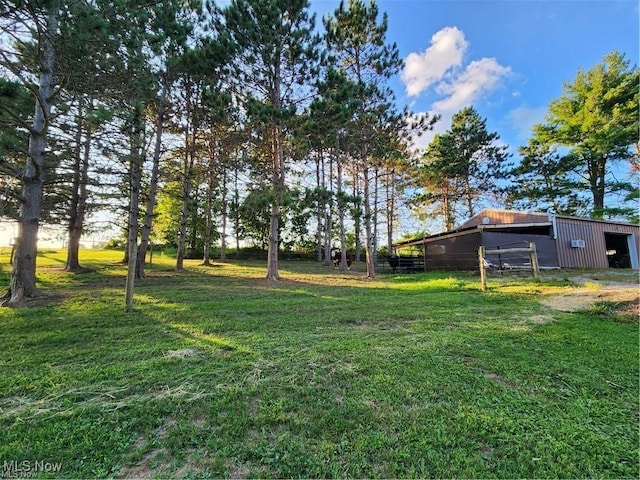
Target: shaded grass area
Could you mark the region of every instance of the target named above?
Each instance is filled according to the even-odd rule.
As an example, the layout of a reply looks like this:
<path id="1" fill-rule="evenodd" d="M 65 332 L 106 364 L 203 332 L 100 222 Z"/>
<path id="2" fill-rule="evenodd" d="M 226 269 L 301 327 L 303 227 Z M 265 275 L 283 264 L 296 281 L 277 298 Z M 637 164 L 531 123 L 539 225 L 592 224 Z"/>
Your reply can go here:
<path id="1" fill-rule="evenodd" d="M 306 262 L 283 263 L 281 283 L 264 281 L 264 265 L 224 263 L 208 268 L 191 261 L 185 273 L 172 272 L 170 260 L 162 257 L 137 286 L 135 313 L 123 314 L 124 270 L 116 253 L 94 252 L 83 263 L 96 271 L 80 275 L 65 274 L 58 265 L 63 253 L 49 252 L 39 259 L 41 288 L 61 296 L 53 305 L 18 310 L 0 309 L 0 342 L 5 347 L 0 362 L 0 463 L 25 460 L 61 462 L 61 472 L 35 472 L 41 477 L 468 477 L 481 478 L 548 477 L 636 477 L 638 470 L 638 322 L 618 321 L 614 313 L 602 309 L 571 313 L 552 312 L 538 305 L 540 296 L 573 288 L 562 280 L 536 283 L 527 278 L 493 283 L 488 293 L 479 292 L 479 278 L 463 274 L 382 275 L 377 281 L 367 281 L 358 271 L 346 273 Z M 7 282 L 9 272 L 5 266 L 0 281 Z"/>

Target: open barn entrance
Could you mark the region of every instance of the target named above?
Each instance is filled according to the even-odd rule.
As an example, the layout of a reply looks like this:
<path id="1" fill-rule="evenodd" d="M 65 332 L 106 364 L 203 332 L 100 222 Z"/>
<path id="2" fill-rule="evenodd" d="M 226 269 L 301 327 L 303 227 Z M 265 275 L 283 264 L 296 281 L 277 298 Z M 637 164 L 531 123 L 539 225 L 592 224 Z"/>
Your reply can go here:
<path id="1" fill-rule="evenodd" d="M 610 268 L 633 268 L 632 259 L 632 249 L 635 256 L 635 250 L 633 242 L 633 236 L 629 234 L 612 233 L 606 232 L 605 234 L 606 252 L 608 263 Z"/>

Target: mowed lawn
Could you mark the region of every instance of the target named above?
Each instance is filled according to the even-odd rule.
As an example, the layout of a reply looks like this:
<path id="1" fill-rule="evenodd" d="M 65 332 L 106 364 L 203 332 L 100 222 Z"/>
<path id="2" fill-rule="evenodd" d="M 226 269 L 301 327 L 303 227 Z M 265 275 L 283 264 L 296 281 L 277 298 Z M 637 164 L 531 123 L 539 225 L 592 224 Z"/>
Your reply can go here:
<path id="1" fill-rule="evenodd" d="M 282 282 L 266 282 L 264 263 L 220 263 L 208 268 L 189 260 L 186 272 L 174 273 L 171 258 L 156 256 L 148 277 L 137 284 L 135 313 L 124 314 L 124 267 L 118 263 L 123 253 L 82 250 L 81 262 L 95 272 L 75 275 L 63 273 L 64 252 L 44 252 L 38 257 L 40 287 L 51 296 L 51 304 L 19 309 L 0 308 L 0 461 L 7 477 L 19 470 L 42 477 L 123 477 L 326 478 L 343 477 L 604 478 L 637 477 L 639 470 L 639 342 L 637 317 L 619 314 L 607 304 L 579 312 L 559 312 L 542 306 L 539 299 L 576 289 L 561 276 L 538 283 L 529 278 L 490 279 L 487 293 L 480 292 L 479 277 L 464 272 L 393 275 L 388 272 L 369 282 L 359 270 L 345 273 L 310 262 L 281 262 Z M 0 285 L 9 285 L 8 254 L 1 255 Z"/>

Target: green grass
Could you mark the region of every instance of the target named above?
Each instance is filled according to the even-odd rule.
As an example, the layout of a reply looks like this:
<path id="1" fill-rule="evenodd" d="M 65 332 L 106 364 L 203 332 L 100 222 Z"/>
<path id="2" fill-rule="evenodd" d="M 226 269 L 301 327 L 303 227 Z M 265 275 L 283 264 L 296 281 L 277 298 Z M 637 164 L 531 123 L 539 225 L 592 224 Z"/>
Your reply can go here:
<path id="1" fill-rule="evenodd" d="M 0 463 L 31 461 L 32 473 L 35 461 L 60 462 L 60 472 L 37 472 L 39 477 L 313 477 L 634 478 L 638 476 L 639 351 L 637 322 L 620 321 L 612 309 L 599 308 L 573 313 L 553 312 L 539 304 L 541 296 L 569 291 L 575 287 L 562 280 L 490 279 L 488 293 L 480 293 L 479 277 L 462 274 L 381 275 L 377 281 L 367 281 L 359 271 L 345 273 L 303 261 L 281 264 L 282 282 L 266 282 L 263 263 L 226 263 L 207 268 L 192 260 L 183 274 L 171 271 L 172 259 L 158 256 L 148 278 L 137 284 L 134 313 L 124 314 L 124 267 L 118 263 L 122 253 L 83 251 L 82 265 L 96 269 L 93 273 L 73 275 L 61 271 L 64 252 L 49 252 L 39 256 L 39 285 L 52 296 L 52 304 L 22 309 L 0 309 Z M 8 284 L 7 256 L 0 254 L 0 284 Z"/>

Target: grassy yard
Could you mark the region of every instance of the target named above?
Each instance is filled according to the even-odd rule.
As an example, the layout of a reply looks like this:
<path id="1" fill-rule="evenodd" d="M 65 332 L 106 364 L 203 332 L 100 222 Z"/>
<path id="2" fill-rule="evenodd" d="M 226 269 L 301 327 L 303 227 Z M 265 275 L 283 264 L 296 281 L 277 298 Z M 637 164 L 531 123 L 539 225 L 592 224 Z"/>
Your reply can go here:
<path id="1" fill-rule="evenodd" d="M 137 284 L 135 313 L 124 314 L 124 269 L 118 262 L 122 253 L 83 251 L 80 259 L 93 273 L 73 275 L 62 272 L 64 252 L 42 253 L 39 259 L 39 285 L 52 296 L 50 304 L 20 309 L 0 309 L 0 461 L 8 477 L 21 468 L 40 477 L 280 477 L 312 477 L 637 478 L 639 471 L 639 354 L 637 318 L 601 304 L 579 312 L 557 312 L 541 305 L 539 299 L 576 289 L 567 279 L 489 279 L 489 291 L 481 294 L 478 276 L 443 273 L 386 275 L 369 282 L 358 271 L 345 273 L 312 263 L 293 262 L 281 264 L 282 282 L 265 282 L 265 264 L 226 263 L 207 268 L 192 260 L 183 274 L 171 271 L 172 259 L 157 256 L 148 278 Z M 0 255 L 0 285 L 8 285 L 8 252 Z"/>

